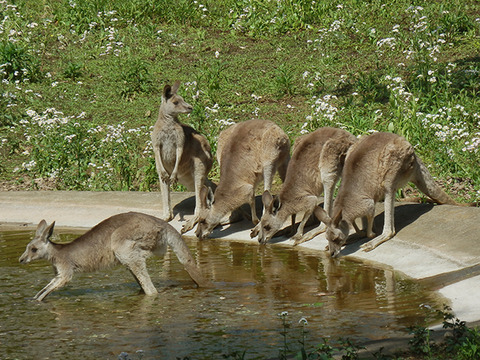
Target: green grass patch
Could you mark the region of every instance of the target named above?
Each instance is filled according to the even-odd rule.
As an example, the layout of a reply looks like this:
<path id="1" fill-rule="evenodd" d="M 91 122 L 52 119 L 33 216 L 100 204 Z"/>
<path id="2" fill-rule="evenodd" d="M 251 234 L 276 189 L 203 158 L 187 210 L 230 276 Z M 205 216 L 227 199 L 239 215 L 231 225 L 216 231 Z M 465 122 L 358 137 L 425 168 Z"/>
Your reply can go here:
<path id="1" fill-rule="evenodd" d="M 478 201 L 480 188 L 478 160 L 480 141 L 479 91 L 480 87 L 480 5 L 475 1 L 420 1 L 415 4 L 402 0 L 391 3 L 379 1 L 254 1 L 250 0 L 204 1 L 74 0 L 67 2 L 51 1 L 38 2 L 8 0 L 0 4 L 0 77 L 2 84 L 0 102 L 0 127 L 1 151 L 6 163 L 0 169 L 0 178 L 6 181 L 24 176 L 54 180 L 58 189 L 148 190 L 156 188 L 148 132 L 155 121 L 163 85 L 178 79 L 184 82 L 179 92 L 195 107 L 191 115 L 181 119 L 206 135 L 215 152 L 218 133 L 228 124 L 253 118 L 270 119 L 283 127 L 293 141 L 300 134 L 324 126 L 339 126 L 359 135 L 375 131 L 391 131 L 405 136 L 414 146 L 433 174 L 455 191 L 455 196 L 466 201 Z M 78 119 L 79 126 L 60 126 L 54 131 L 24 124 L 32 122 L 31 111 L 37 114 L 61 114 L 60 118 Z M 106 150 L 105 142 L 114 128 L 129 144 Z M 107 162 L 116 165 L 99 170 L 86 165 Z M 99 127 L 103 129 L 94 136 L 85 135 Z M 218 170 L 215 166 L 210 177 L 218 178 Z M 79 141 L 76 151 L 69 139 Z M 39 133 L 43 138 L 32 142 Z"/>

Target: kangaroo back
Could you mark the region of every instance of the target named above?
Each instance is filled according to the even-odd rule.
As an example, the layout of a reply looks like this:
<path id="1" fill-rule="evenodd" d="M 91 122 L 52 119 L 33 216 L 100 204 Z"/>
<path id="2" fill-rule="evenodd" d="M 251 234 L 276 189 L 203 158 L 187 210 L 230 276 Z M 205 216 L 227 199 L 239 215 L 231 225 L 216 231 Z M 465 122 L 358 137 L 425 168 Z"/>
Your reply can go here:
<path id="1" fill-rule="evenodd" d="M 285 181 L 280 192 L 280 199 L 284 204 L 287 197 L 293 202 L 292 193 L 299 196 L 308 195 L 313 195 L 320 196 L 323 190 L 323 182 L 326 180 L 337 181 L 342 171 L 348 149 L 355 143 L 356 139 L 353 135 L 344 130 L 329 127 L 326 127 L 315 130 L 314 132 L 301 136 L 295 141 L 293 149 L 292 157 L 288 165 L 287 173 Z"/>
<path id="2" fill-rule="evenodd" d="M 290 145 L 288 137 L 279 126 L 270 121 L 264 120 L 251 120 L 239 123 L 233 125 L 222 132 L 219 137 L 217 155 L 220 165 L 220 178 L 219 187 L 230 183 L 230 180 L 237 179 L 241 182 L 252 184 L 262 176 L 263 168 L 274 166 L 275 170 L 284 162 L 288 162 Z"/>
<path id="3" fill-rule="evenodd" d="M 260 223 L 252 232 L 251 236 L 259 235 L 259 242 L 266 243 L 283 225 L 288 216 L 303 212 L 304 216 L 298 228 L 297 232 L 293 237 L 296 244 L 307 241 L 319 233 L 324 231 L 325 226 L 318 227 L 306 237 L 303 236 L 303 229 L 314 210 L 320 203 L 320 197 L 324 192 L 324 208 L 329 214 L 333 197 L 333 192 L 342 170 L 346 154 L 349 148 L 356 140 L 354 136 L 344 130 L 328 127 L 323 127 L 313 132 L 299 137 L 294 144 L 292 157 L 288 165 L 286 178 L 278 197 L 273 198 L 266 192 L 262 198 L 265 210 Z"/>
<path id="4" fill-rule="evenodd" d="M 222 132 L 219 137 L 217 155 L 220 165 L 220 180 L 213 196 L 207 199 L 208 192 L 202 192 L 206 195 L 202 201 L 205 205 L 200 217 L 196 233 L 198 237 L 204 238 L 219 224 L 222 218 L 245 203 L 249 203 L 252 211 L 252 222 L 258 223 L 255 207 L 255 189 L 263 178 L 265 190 L 270 190 L 274 175 L 278 169 L 282 181 L 284 180 L 288 162 L 290 145 L 288 137 L 279 126 L 270 121 L 262 120 L 250 120 L 233 125 Z"/>

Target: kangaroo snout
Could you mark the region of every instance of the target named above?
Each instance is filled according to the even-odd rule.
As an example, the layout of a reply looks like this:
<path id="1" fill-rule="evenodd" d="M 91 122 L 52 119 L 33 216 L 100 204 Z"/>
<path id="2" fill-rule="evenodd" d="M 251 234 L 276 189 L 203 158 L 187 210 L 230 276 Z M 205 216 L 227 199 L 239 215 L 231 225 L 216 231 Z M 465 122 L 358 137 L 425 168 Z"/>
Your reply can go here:
<path id="1" fill-rule="evenodd" d="M 260 232 L 260 234 L 258 236 L 258 240 L 259 244 L 266 244 L 270 241 L 273 236 L 274 235 L 266 235 L 262 232 Z"/>
<path id="2" fill-rule="evenodd" d="M 188 114 L 192 112 L 193 110 L 193 106 L 186 102 L 182 100 L 182 103 L 175 106 L 177 108 L 177 112 L 183 114 Z M 176 97 L 179 97 L 177 94 Z M 175 105 L 175 100 L 174 103 Z"/>
<path id="3" fill-rule="evenodd" d="M 337 258 L 340 252 L 341 251 L 336 250 L 332 250 L 331 252 L 330 250 L 330 257 L 333 258 Z"/>
<path id="4" fill-rule="evenodd" d="M 28 264 L 30 261 L 26 255 L 27 254 L 21 254 L 23 255 L 19 258 L 19 262 L 23 264 Z"/>
<path id="5" fill-rule="evenodd" d="M 271 238 L 259 238 L 258 240 L 259 244 L 263 245 L 268 243 L 270 239 Z"/>
<path id="6" fill-rule="evenodd" d="M 195 232 L 197 238 L 201 240 L 203 240 L 207 239 L 209 235 L 210 235 L 212 231 L 210 230 L 200 228 L 202 227 L 197 227 L 197 228 Z"/>

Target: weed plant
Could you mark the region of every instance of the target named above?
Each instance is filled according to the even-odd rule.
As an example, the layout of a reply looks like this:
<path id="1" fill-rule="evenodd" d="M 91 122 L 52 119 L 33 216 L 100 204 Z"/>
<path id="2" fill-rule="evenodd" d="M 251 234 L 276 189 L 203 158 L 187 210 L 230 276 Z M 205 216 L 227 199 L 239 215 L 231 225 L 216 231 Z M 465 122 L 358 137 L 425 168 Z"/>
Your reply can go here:
<path id="1" fill-rule="evenodd" d="M 97 0 L 45 1 L 41 2 L 1 0 L 0 5 L 0 150 L 4 157 L 0 171 L 0 181 L 11 182 L 40 178 L 53 181 L 57 189 L 149 190 L 158 186 L 148 136 L 159 106 L 162 86 L 178 79 L 182 81 L 181 94 L 195 107 L 191 115 L 180 118 L 207 136 L 215 153 L 218 133 L 229 124 L 254 118 L 271 119 L 283 127 L 291 139 L 322 126 L 340 126 L 358 136 L 376 131 L 390 131 L 406 136 L 439 181 L 463 201 L 478 201 L 480 197 L 480 171 L 478 165 L 480 142 L 479 92 L 480 88 L 480 4 L 473 0 L 394 2 L 325 1 L 181 0 L 177 1 Z M 50 120 L 49 127 L 34 120 L 37 116 Z M 216 165 L 210 175 L 214 180 L 219 177 Z"/>
<path id="2" fill-rule="evenodd" d="M 464 321 L 460 320 L 453 315 L 450 308 L 446 306 L 441 310 L 436 310 L 426 305 L 421 305 L 426 313 L 426 322 L 439 315 L 443 317 L 443 328 L 447 330 L 444 339 L 436 343 L 431 338 L 432 330 L 425 326 L 417 326 L 410 328 L 412 337 L 408 346 L 402 349 L 389 349 L 390 354 L 385 354 L 383 347 L 378 351 L 373 352 L 347 338 L 340 338 L 336 340 L 324 338 L 320 339 L 310 339 L 308 335 L 308 320 L 302 317 L 296 326 L 291 320 L 287 311 L 283 311 L 276 316 L 281 320 L 279 334 L 281 342 L 277 359 L 320 360 L 331 360 L 335 359 L 348 360 L 373 359 L 380 360 L 421 360 L 426 359 L 447 360 L 473 360 L 478 359 L 480 344 L 480 332 L 475 328 L 469 328 Z M 221 356 L 225 359 L 250 359 L 248 349 L 239 350 Z M 129 359 L 128 354 L 122 353 L 118 359 Z M 183 360 L 190 359 L 187 355 Z"/>
<path id="3" fill-rule="evenodd" d="M 446 359 L 467 360 L 478 359 L 480 348 L 480 331 L 476 328 L 469 328 L 464 321 L 460 320 L 453 315 L 450 307 L 446 306 L 441 310 L 436 310 L 426 305 L 420 305 L 426 312 L 426 323 L 439 315 L 443 318 L 443 329 L 447 330 L 443 340 L 435 344 L 431 338 L 432 330 L 425 326 L 415 326 L 410 328 L 412 337 L 408 348 L 396 350 L 397 354 L 389 355 L 382 353 L 383 349 L 374 353 L 370 353 L 362 346 L 355 343 L 347 338 L 341 338 L 336 341 L 330 341 L 325 338 L 321 339 L 320 343 L 314 346 L 308 345 L 312 340 L 307 341 L 308 336 L 308 321 L 303 317 L 298 321 L 299 326 L 295 328 L 289 319 L 287 311 L 277 314 L 281 320 L 281 327 L 280 334 L 282 338 L 282 347 L 279 351 L 279 359 L 297 359 L 302 360 L 315 359 L 326 360 L 339 359 L 346 360 L 369 359 L 385 360 L 420 359 L 433 359 L 442 360 Z M 300 331 L 300 339 L 294 342 L 295 331 Z M 248 356 L 248 351 L 242 353 L 242 359 Z"/>

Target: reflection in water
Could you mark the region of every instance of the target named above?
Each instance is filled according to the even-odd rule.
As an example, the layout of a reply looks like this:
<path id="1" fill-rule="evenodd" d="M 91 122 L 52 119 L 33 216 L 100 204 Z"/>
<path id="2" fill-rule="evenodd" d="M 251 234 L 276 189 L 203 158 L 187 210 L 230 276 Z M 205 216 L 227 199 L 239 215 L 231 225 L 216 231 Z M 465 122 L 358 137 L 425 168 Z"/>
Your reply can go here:
<path id="1" fill-rule="evenodd" d="M 74 358 L 74 354 L 89 358 L 115 359 L 123 351 L 133 354 L 138 350 L 144 350 L 144 359 L 186 357 L 197 359 L 221 358 L 223 354 L 246 350 L 248 358 L 275 357 L 282 345 L 280 312 L 288 310 L 291 327 L 288 334 L 292 348 L 297 347 L 301 332 L 298 320 L 304 316 L 308 321 L 307 344 L 314 346 L 324 337 L 331 338 L 348 337 L 355 341 L 396 336 L 408 326 L 424 322 L 419 304 L 424 303 L 437 307 L 442 304 L 435 294 L 425 292 L 414 282 L 399 277 L 391 271 L 344 259 L 332 259 L 315 252 L 281 246 L 260 247 L 255 244 L 212 240 L 200 241 L 189 239 L 188 243 L 204 274 L 217 285 L 215 289 L 197 289 L 173 253 L 168 251 L 164 259 L 149 260 L 149 272 L 160 293 L 157 297 L 145 297 L 128 271 L 122 267 L 99 273 L 77 275 L 66 287 L 51 294 L 43 304 L 30 300 L 52 277 L 52 266 L 46 262 L 37 262 L 23 267 L 17 262 L 33 232 L 7 232 L 0 235 L 0 346 L 2 359 Z M 76 237 L 64 235 L 62 241 Z"/>

